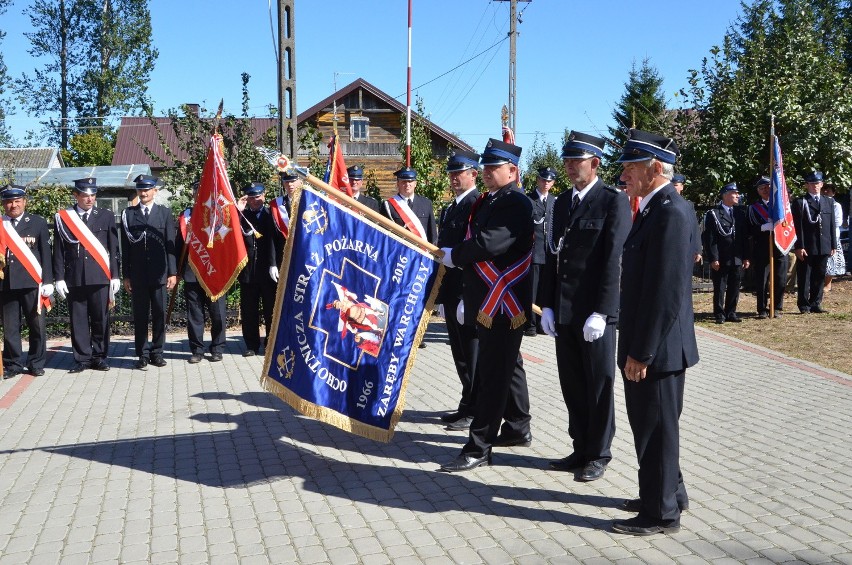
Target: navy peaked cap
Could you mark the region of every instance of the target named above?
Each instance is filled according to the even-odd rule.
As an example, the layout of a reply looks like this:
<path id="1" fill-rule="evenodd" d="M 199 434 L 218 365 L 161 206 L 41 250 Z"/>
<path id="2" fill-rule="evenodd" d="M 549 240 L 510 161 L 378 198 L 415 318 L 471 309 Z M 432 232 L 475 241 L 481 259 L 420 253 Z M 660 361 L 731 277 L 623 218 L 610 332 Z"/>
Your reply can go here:
<path id="1" fill-rule="evenodd" d="M 135 187 L 139 189 L 145 190 L 156 187 L 159 179 L 153 176 L 140 174 L 134 179 Z"/>
<path id="2" fill-rule="evenodd" d="M 487 143 L 486 147 L 481 156 L 480 160 L 480 164 L 484 166 L 491 165 L 500 165 L 510 163 L 518 166 L 522 149 L 521 147 L 491 138 Z"/>
<path id="3" fill-rule="evenodd" d="M 403 167 L 403 168 L 393 173 L 395 177 L 399 180 L 417 180 L 417 172 L 415 169 L 408 167 Z"/>
<path id="4" fill-rule="evenodd" d="M 448 159 L 446 167 L 446 172 L 458 172 L 479 167 L 479 161 L 481 156 L 477 153 L 469 151 L 459 150 L 452 150 Z"/>
<path id="5" fill-rule="evenodd" d="M 728 192 L 739 192 L 737 185 L 734 181 L 723 186 L 720 190 L 720 196 L 723 195 Z"/>
<path id="6" fill-rule="evenodd" d="M 759 187 L 765 185 L 769 185 L 772 183 L 771 182 L 769 178 L 765 176 L 761 176 L 755 183 L 754 187 Z"/>
<path id="7" fill-rule="evenodd" d="M 18 198 L 26 198 L 26 191 L 24 187 L 17 185 L 9 184 L 4 186 L 0 190 L 0 199 L 4 200 L 10 200 Z"/>
<path id="8" fill-rule="evenodd" d="M 264 185 L 258 182 L 253 182 L 248 185 L 242 187 L 242 191 L 245 195 L 250 196 L 256 196 L 261 194 L 265 192 L 265 188 Z"/>
<path id="9" fill-rule="evenodd" d="M 280 173 L 280 178 L 281 182 L 289 182 L 294 181 L 299 179 L 299 177 L 292 169 L 288 169 Z"/>
<path id="10" fill-rule="evenodd" d="M 88 178 L 74 180 L 74 190 L 81 193 L 92 195 L 97 193 L 98 189 L 96 182 L 96 178 L 90 177 Z"/>
<path id="11" fill-rule="evenodd" d="M 686 180 L 685 176 L 683 174 L 677 173 L 672 176 L 671 183 L 685 184 Z"/>
<path id="12" fill-rule="evenodd" d="M 668 164 L 674 164 L 676 159 L 680 152 L 675 141 L 671 138 L 635 129 L 631 129 L 627 140 L 623 147 L 622 154 L 617 162 L 624 163 L 657 159 Z"/>
<path id="13" fill-rule="evenodd" d="M 804 179 L 806 183 L 815 183 L 824 181 L 824 174 L 820 171 L 813 171 L 805 175 Z"/>
<path id="14" fill-rule="evenodd" d="M 605 139 L 580 132 L 571 131 L 566 142 L 563 147 L 561 159 L 583 159 L 593 157 L 603 158 L 603 150 L 605 143 Z"/>
<path id="15" fill-rule="evenodd" d="M 347 174 L 350 180 L 358 180 L 363 179 L 364 173 L 363 168 L 357 165 L 353 165 L 347 169 Z"/>
<path id="16" fill-rule="evenodd" d="M 555 169 L 549 166 L 547 167 L 542 167 L 538 169 L 537 174 L 538 177 L 548 181 L 554 181 L 557 177 L 557 173 Z"/>

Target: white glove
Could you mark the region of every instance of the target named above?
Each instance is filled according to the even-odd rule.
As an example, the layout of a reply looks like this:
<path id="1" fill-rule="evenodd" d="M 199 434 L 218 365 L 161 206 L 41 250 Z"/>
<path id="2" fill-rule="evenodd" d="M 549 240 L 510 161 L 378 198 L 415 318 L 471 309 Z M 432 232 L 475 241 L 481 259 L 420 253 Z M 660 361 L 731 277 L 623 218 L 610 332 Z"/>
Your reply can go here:
<path id="1" fill-rule="evenodd" d="M 444 304 L 439 304 L 437 309 L 437 313 L 439 317 L 445 318 Z"/>
<path id="2" fill-rule="evenodd" d="M 464 325 L 464 304 L 461 300 L 458 304 L 456 311 L 456 318 L 457 320 L 460 325 Z"/>
<path id="3" fill-rule="evenodd" d="M 41 296 L 44 297 L 48 298 L 53 294 L 54 290 L 54 285 L 52 284 L 43 284 L 42 287 L 41 292 Z"/>
<path id="4" fill-rule="evenodd" d="M 450 268 L 456 267 L 452 261 L 451 253 L 452 255 L 452 248 L 446 247 L 448 248 L 441 248 L 441 250 L 444 254 L 440 261 L 447 267 Z"/>
<path id="5" fill-rule="evenodd" d="M 592 313 L 587 319 L 583 328 L 584 339 L 590 343 L 603 336 L 606 326 L 606 321 L 604 317 L 597 313 Z"/>
<path id="6" fill-rule="evenodd" d="M 770 231 L 773 229 L 774 225 L 772 222 L 767 222 L 763 224 L 762 223 L 760 230 L 763 232 Z"/>
<path id="7" fill-rule="evenodd" d="M 119 290 L 121 286 L 121 283 L 119 279 L 112 279 L 110 280 L 109 291 L 110 295 L 113 297 L 116 295 Z"/>
<path id="8" fill-rule="evenodd" d="M 279 279 L 279 271 L 277 267 L 273 266 L 269 267 L 269 276 L 271 277 L 273 281 L 277 283 Z"/>
<path id="9" fill-rule="evenodd" d="M 543 308 L 540 318 L 540 323 L 543 330 L 546 334 L 552 337 L 557 337 L 554 311 L 550 308 Z"/>
<path id="10" fill-rule="evenodd" d="M 63 279 L 55 282 L 55 289 L 57 293 L 61 298 L 65 299 L 69 291 L 66 283 Z"/>

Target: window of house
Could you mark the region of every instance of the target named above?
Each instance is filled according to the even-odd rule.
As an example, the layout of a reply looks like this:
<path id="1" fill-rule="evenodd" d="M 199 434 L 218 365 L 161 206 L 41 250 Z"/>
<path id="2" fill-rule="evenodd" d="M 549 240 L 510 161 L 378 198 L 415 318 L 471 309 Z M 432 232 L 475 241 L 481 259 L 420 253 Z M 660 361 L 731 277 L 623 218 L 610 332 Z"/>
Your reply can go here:
<path id="1" fill-rule="evenodd" d="M 350 124 L 350 141 L 369 141 L 369 118 L 357 117 L 359 118 L 352 118 Z"/>

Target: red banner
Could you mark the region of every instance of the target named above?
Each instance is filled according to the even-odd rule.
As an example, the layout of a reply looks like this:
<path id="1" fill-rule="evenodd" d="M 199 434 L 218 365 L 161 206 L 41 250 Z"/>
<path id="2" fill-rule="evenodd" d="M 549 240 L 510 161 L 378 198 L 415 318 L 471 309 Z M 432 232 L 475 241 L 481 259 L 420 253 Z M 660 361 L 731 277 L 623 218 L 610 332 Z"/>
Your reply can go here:
<path id="1" fill-rule="evenodd" d="M 347 168 L 343 157 L 339 142 L 339 136 L 333 135 L 328 145 L 329 151 L 329 158 L 324 181 L 331 186 L 345 192 L 348 196 L 352 197 L 353 195 L 348 176 Z"/>
<path id="2" fill-rule="evenodd" d="M 205 290 L 211 300 L 216 300 L 227 292 L 248 260 L 235 198 L 230 185 L 222 152 L 222 137 L 217 134 L 211 138 L 200 184 L 192 210 L 186 243 L 188 247 L 187 255 L 190 266 L 195 273 L 199 283 Z"/>

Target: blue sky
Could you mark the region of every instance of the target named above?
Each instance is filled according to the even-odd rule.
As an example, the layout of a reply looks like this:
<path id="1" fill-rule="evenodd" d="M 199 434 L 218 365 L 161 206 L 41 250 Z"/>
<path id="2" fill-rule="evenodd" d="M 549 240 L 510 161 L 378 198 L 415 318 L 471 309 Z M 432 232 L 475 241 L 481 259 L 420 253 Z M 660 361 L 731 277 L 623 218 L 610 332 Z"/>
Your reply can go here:
<path id="1" fill-rule="evenodd" d="M 672 107 L 679 104 L 673 93 L 685 86 L 689 69 L 698 67 L 713 45 L 718 45 L 740 11 L 740 0 L 705 2 L 661 0 L 648 5 L 622 0 L 603 0 L 593 3 L 570 0 L 534 0 L 518 4 L 522 13 L 517 44 L 517 144 L 529 147 L 537 134 L 558 145 L 564 128 L 595 133 L 612 124 L 612 109 L 622 94 L 630 67 L 648 57 L 664 79 L 664 89 Z M 269 1 L 275 17 L 276 0 L 150 0 L 154 42 L 160 53 L 147 90 L 159 111 L 185 103 L 200 103 L 212 110 L 223 97 L 227 111 L 240 113 L 240 73 L 249 72 L 252 114 L 266 115 L 266 107 L 277 100 L 275 49 L 270 23 Z M 412 83 L 421 97 L 433 121 L 479 149 L 500 133 L 500 110 L 508 100 L 508 57 L 509 2 L 488 0 L 413 0 Z M 407 54 L 407 0 L 297 0 L 295 10 L 297 109 L 300 113 L 333 92 L 360 77 L 405 103 Z M 29 19 L 20 13 L 29 2 L 15 0 L 0 25 L 8 32 L 2 47 L 11 77 L 34 68 L 23 33 L 29 29 Z M 37 120 L 18 113 L 6 121 L 16 135 L 37 127 Z M 480 56 L 437 79 L 481 52 Z"/>

